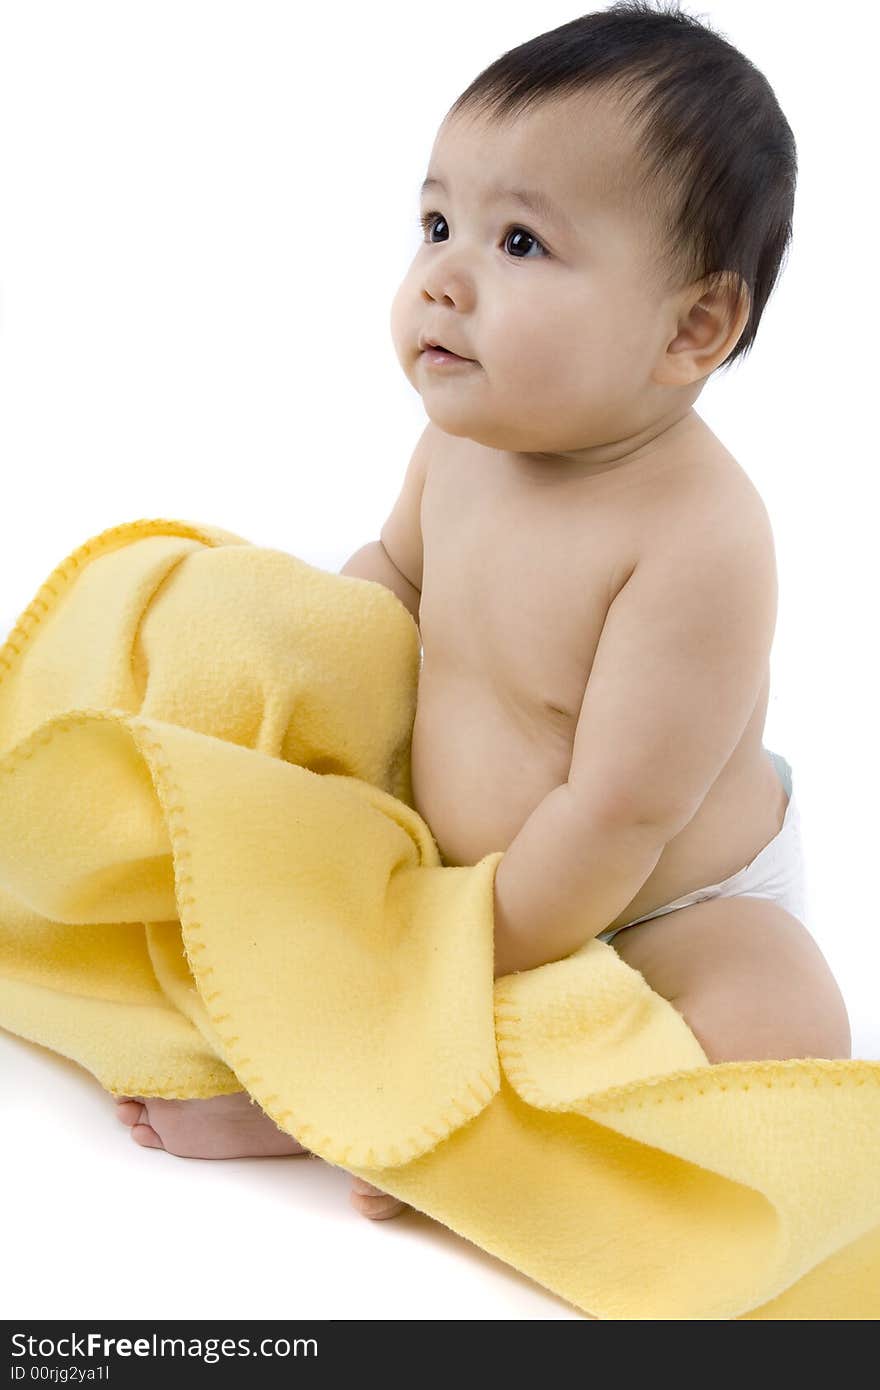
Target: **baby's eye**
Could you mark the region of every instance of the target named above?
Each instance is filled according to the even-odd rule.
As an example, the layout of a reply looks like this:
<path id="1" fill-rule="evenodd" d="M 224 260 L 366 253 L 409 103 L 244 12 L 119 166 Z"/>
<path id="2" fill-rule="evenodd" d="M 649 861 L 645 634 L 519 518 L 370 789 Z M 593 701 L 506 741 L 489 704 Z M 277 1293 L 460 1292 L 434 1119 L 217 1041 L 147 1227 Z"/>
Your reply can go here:
<path id="1" fill-rule="evenodd" d="M 541 255 L 549 257 L 549 253 L 540 241 L 526 229 L 518 224 L 514 224 L 505 231 L 504 244 L 506 245 L 511 233 L 517 238 L 525 237 L 537 247 L 540 248 Z M 430 241 L 430 231 L 436 227 L 438 220 L 441 224 L 445 223 L 445 218 L 437 212 L 427 212 L 419 216 L 419 223 L 425 233 L 427 244 L 436 244 Z M 519 256 L 513 253 L 515 258 L 522 259 L 528 259 L 528 255 Z"/>

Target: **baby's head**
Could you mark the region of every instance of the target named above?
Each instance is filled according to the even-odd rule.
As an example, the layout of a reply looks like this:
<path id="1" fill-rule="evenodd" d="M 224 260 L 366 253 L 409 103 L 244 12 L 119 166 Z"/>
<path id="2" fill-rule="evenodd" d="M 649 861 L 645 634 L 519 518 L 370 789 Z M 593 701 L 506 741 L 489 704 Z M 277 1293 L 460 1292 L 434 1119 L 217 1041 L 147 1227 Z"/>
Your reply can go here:
<path id="1" fill-rule="evenodd" d="M 397 356 L 432 420 L 446 432 L 510 452 L 577 464 L 616 441 L 639 443 L 687 414 L 710 374 L 749 350 L 790 241 L 796 173 L 794 137 L 768 82 L 737 49 L 692 17 L 639 0 L 628 0 L 558 27 L 511 50 L 478 75 L 449 110 L 434 142 L 421 204 L 425 239 L 393 301 L 391 327 Z M 421 350 L 425 338 L 437 341 L 473 363 L 438 367 Z"/>

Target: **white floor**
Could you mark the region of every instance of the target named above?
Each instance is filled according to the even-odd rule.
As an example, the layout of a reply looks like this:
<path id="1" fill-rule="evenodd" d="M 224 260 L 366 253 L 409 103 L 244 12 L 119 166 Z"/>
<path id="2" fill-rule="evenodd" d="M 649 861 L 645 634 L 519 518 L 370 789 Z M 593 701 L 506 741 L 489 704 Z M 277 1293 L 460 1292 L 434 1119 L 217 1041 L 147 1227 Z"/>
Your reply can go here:
<path id="1" fill-rule="evenodd" d="M 4 1191 L 4 1258 L 0 1264 L 0 1306 L 6 1319 L 218 1319 L 545 1320 L 582 1318 L 581 1312 L 445 1227 L 410 1208 L 392 1221 L 370 1222 L 349 1206 L 349 1175 L 317 1159 L 297 1158 L 198 1161 L 140 1147 L 114 1115 L 114 1102 L 85 1070 L 45 1049 L 0 1031 L 0 1061 Z M 858 1054 L 880 1057 L 876 1024 L 870 1051 Z"/>
<path id="2" fill-rule="evenodd" d="M 6 1319 L 325 1318 L 342 1319 L 533 1320 L 581 1318 L 580 1312 L 442 1225 L 411 1209 L 391 1220 L 371 1223 L 349 1206 L 349 1175 L 318 1160 L 302 1158 L 197 1161 L 139 1147 L 114 1116 L 114 1103 L 87 1071 L 51 1052 L 0 1030 L 0 1113 L 3 1149 L 5 1258 L 0 1264 L 0 1306 Z M 880 1030 L 876 1017 L 854 1019 L 855 1055 L 880 1059 Z"/>
<path id="3" fill-rule="evenodd" d="M 140 1147 L 114 1115 L 114 1102 L 85 1071 L 55 1054 L 0 1031 L 4 1192 L 4 1257 L 0 1262 L 0 1305 L 5 1319 L 260 1319 L 504 1320 L 581 1318 L 580 1312 L 444 1226 L 411 1209 L 390 1220 L 372 1223 L 349 1206 L 349 1175 L 319 1160 L 300 1157 L 199 1162 Z"/>

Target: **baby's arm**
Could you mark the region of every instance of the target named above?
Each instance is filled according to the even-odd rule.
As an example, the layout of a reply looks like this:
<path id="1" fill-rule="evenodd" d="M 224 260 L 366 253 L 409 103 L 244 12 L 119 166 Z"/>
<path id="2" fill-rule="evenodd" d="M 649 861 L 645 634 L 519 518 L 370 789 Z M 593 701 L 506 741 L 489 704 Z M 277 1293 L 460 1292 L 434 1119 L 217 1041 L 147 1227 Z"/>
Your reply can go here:
<path id="1" fill-rule="evenodd" d="M 436 428 L 430 421 L 416 445 L 405 475 L 400 493 L 381 531 L 379 540 L 370 542 L 352 555 L 341 570 L 341 574 L 377 582 L 392 590 L 407 608 L 418 626 L 422 582 L 423 552 L 420 518 L 421 501 L 427 472 L 428 459 L 436 437 Z"/>
<path id="2" fill-rule="evenodd" d="M 683 535 L 643 557 L 609 607 L 580 711 L 567 782 L 554 789 L 532 812 L 497 867 L 495 882 L 495 976 L 557 960 L 579 948 L 615 919 L 650 875 L 666 844 L 691 820 L 741 738 L 763 683 L 775 626 L 777 593 L 774 549 L 768 521 L 766 529 L 732 525 L 723 537 L 706 527 L 681 528 Z"/>

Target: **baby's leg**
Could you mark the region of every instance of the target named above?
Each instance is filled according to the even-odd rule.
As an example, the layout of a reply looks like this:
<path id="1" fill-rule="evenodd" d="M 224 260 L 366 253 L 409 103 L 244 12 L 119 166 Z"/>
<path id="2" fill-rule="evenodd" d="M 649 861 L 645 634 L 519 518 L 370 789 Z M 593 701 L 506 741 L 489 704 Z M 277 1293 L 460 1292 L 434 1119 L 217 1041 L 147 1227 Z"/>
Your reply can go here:
<path id="1" fill-rule="evenodd" d="M 802 922 L 770 900 L 747 896 L 711 899 L 629 927 L 617 934 L 610 943 L 624 961 L 642 974 L 650 986 L 679 1010 L 712 1062 L 813 1057 L 830 1059 L 851 1057 L 851 1033 L 846 1008 L 837 983 L 816 942 Z"/>

